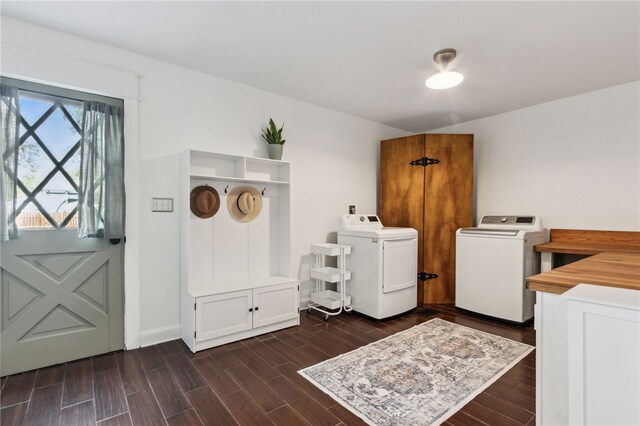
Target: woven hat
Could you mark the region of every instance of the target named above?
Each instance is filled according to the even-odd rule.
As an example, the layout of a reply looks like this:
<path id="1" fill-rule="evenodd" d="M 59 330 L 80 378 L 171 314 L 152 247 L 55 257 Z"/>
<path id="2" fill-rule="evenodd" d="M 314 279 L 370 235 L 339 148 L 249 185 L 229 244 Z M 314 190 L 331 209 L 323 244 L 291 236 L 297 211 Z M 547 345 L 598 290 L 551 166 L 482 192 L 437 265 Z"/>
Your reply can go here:
<path id="1" fill-rule="evenodd" d="M 249 222 L 256 218 L 260 212 L 262 207 L 262 197 L 260 192 L 255 188 L 248 186 L 239 186 L 230 191 L 227 198 L 227 203 L 228 209 L 232 217 L 241 222 Z"/>
<path id="2" fill-rule="evenodd" d="M 219 195 L 216 189 L 207 185 L 203 185 L 193 188 L 190 194 L 190 208 L 193 214 L 201 218 L 209 218 L 216 214 L 220 206 L 220 200 Z"/>

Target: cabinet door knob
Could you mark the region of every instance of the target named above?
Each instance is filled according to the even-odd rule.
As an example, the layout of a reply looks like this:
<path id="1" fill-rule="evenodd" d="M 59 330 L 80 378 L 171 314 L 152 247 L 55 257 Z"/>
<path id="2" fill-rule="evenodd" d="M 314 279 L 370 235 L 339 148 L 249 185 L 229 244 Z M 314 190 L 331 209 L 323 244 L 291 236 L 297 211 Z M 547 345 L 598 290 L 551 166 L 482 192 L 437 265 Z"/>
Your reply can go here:
<path id="1" fill-rule="evenodd" d="M 253 312 L 253 308 L 249 308 L 249 312 Z"/>
<path id="2" fill-rule="evenodd" d="M 259 309 L 259 307 L 255 307 L 255 311 L 258 311 Z"/>

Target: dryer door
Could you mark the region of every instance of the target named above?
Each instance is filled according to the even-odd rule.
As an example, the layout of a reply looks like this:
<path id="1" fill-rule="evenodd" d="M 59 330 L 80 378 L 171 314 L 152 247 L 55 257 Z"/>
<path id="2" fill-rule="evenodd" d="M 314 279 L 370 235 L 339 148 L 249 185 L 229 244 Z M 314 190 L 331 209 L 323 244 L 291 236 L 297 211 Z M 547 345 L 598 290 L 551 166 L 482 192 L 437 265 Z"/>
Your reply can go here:
<path id="1" fill-rule="evenodd" d="M 383 257 L 382 286 L 383 293 L 388 293 L 405 289 L 416 285 L 417 281 L 417 238 L 410 238 L 406 239 L 384 240 L 382 257 Z"/>

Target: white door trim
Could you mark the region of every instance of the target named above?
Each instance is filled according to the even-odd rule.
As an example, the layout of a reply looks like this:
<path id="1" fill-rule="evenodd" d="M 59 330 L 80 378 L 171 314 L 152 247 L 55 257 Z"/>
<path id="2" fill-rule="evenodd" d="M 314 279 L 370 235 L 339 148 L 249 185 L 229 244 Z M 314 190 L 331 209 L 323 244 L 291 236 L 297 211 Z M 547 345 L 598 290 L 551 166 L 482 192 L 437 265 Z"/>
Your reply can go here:
<path id="1" fill-rule="evenodd" d="M 124 134 L 125 138 L 125 172 L 126 206 L 125 228 L 126 240 L 124 258 L 124 290 L 125 296 L 124 317 L 125 349 L 133 349 L 141 347 L 140 324 L 141 305 L 140 300 L 140 282 L 141 278 L 140 269 L 140 193 L 139 160 L 138 153 L 139 149 L 138 132 L 138 102 L 137 93 L 135 98 L 129 97 L 124 98 L 125 122 Z"/>

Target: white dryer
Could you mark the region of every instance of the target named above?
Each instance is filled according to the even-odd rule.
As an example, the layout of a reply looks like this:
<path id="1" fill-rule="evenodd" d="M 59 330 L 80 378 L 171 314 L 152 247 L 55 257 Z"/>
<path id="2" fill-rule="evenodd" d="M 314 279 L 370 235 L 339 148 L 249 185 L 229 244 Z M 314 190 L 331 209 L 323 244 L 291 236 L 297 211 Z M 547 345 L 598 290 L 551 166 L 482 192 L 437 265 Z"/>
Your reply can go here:
<path id="1" fill-rule="evenodd" d="M 384 319 L 410 311 L 417 307 L 417 230 L 410 228 L 383 227 L 377 215 L 346 215 L 341 218 L 341 225 L 338 234 L 338 244 L 351 245 L 351 255 L 346 258 L 346 268 L 351 271 L 351 278 L 346 285 L 346 292 L 351 295 L 351 305 L 355 311 L 376 319 Z"/>
<path id="2" fill-rule="evenodd" d="M 456 292 L 455 305 L 460 308 L 498 318 L 521 323 L 533 317 L 534 293 L 526 288 L 526 278 L 539 272 L 539 257 L 534 250 L 534 246 L 545 242 L 545 235 L 540 218 L 533 216 L 488 216 L 482 216 L 478 228 L 460 228 L 456 234 Z"/>

